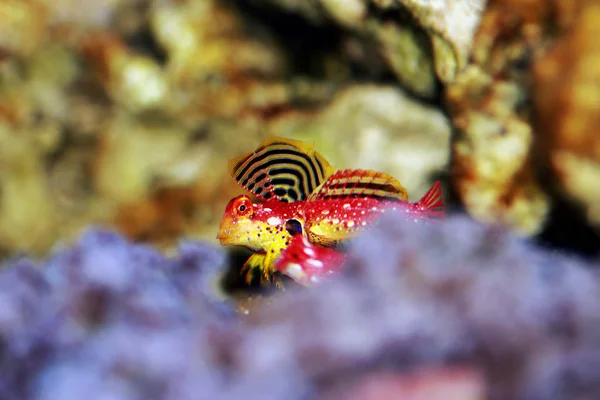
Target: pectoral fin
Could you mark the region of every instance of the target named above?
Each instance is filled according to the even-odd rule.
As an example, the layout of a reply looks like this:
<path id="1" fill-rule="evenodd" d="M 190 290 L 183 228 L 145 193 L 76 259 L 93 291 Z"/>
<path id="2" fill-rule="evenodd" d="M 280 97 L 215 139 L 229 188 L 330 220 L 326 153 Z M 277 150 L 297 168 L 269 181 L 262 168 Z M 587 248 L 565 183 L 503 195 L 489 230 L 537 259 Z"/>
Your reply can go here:
<path id="1" fill-rule="evenodd" d="M 250 285 L 254 278 L 254 273 L 257 269 L 262 272 L 265 262 L 266 254 L 262 253 L 253 253 L 244 264 L 239 274 L 245 274 L 245 280 L 246 284 Z"/>

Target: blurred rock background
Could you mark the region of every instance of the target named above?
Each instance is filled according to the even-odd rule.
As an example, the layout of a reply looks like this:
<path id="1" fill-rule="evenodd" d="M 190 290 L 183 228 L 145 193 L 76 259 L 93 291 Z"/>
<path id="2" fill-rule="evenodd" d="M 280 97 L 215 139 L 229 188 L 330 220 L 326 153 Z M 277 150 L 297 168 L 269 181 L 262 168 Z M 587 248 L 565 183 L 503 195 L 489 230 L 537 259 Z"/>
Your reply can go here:
<path id="1" fill-rule="evenodd" d="M 600 142 L 597 133 L 600 85 L 597 74 L 599 1 L 581 0 L 572 2 L 495 0 L 444 0 L 430 3 L 411 0 L 88 0 L 3 0 L 0 4 L 0 256 L 24 252 L 43 256 L 55 244 L 74 238 L 89 223 L 112 226 L 134 239 L 169 248 L 180 236 L 213 240 L 226 201 L 241 192 L 226 172 L 227 159 L 253 150 L 266 136 L 279 135 L 312 142 L 338 168 L 373 168 L 393 174 L 408 188 L 410 200 L 418 200 L 435 178 L 446 178 L 449 198 L 481 221 L 504 224 L 521 235 L 537 235 L 554 243 L 566 242 L 589 253 L 597 252 L 600 221 Z"/>

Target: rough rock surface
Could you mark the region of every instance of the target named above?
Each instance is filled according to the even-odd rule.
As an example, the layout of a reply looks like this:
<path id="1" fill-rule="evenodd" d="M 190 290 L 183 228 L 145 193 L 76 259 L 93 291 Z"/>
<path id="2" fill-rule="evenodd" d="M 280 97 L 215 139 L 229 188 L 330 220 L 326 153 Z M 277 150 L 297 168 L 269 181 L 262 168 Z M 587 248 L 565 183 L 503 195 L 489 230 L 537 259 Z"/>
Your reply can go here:
<path id="1" fill-rule="evenodd" d="M 352 85 L 337 92 L 331 102 L 318 113 L 299 113 L 275 118 L 267 125 L 267 134 L 285 136 L 314 143 L 315 148 L 335 167 L 340 169 L 351 168 L 371 169 L 389 173 L 399 180 L 408 191 L 410 200 L 417 201 L 430 187 L 434 180 L 445 174 L 449 166 L 451 126 L 445 114 L 435 107 L 417 103 L 401 90 L 390 86 L 378 85 Z"/>
<path id="2" fill-rule="evenodd" d="M 213 241 L 225 203 L 241 191 L 227 173 L 227 160 L 253 150 L 267 135 L 314 137 L 321 151 L 334 157 L 333 162 L 356 168 L 367 167 L 351 161 L 354 157 L 409 181 L 404 184 L 418 195 L 428 184 L 430 172 L 438 172 L 448 160 L 448 123 L 439 111 L 410 100 L 389 82 L 377 87 L 355 81 L 337 40 L 319 36 L 296 43 L 297 32 L 283 34 L 258 15 L 246 13 L 242 3 L 220 0 L 192 1 L 87 1 L 75 6 L 73 1 L 28 0 L 0 2 L 0 256 L 25 251 L 42 256 L 57 241 L 71 239 L 90 222 L 116 226 L 130 237 L 169 247 L 181 234 Z M 397 139 L 386 163 L 372 163 L 361 145 Z M 291 128 L 319 130 L 331 143 Z M 415 141 L 415 153 L 425 158 L 408 157 L 405 146 Z M 362 115 L 355 129 L 346 122 Z M 298 56 L 295 45 L 310 50 Z M 391 105 L 410 110 L 407 114 Z"/>
<path id="3" fill-rule="evenodd" d="M 451 83 L 458 73 L 467 63 L 472 46 L 473 36 L 485 7 L 485 0 L 452 0 L 430 1 L 408 0 L 351 0 L 347 1 L 333 0 L 249 0 L 255 3 L 276 6 L 286 11 L 301 14 L 318 25 L 331 21 L 351 32 L 372 38 L 378 46 L 380 52 L 401 83 L 419 95 L 430 97 L 436 94 L 436 83 L 438 79 L 445 83 Z"/>
<path id="4" fill-rule="evenodd" d="M 600 33 L 600 5 L 596 2 L 584 2 L 580 13 L 569 22 L 570 30 L 542 57 L 534 65 L 534 100 L 538 110 L 538 117 L 535 122 L 540 134 L 540 147 L 547 151 L 544 161 L 548 161 L 552 168 L 554 177 L 558 178 L 559 184 L 554 187 L 560 193 L 581 206 L 588 220 L 600 230 L 600 186 L 594 182 L 600 182 L 600 121 L 597 116 L 600 111 L 600 45 L 595 39 Z"/>
<path id="5" fill-rule="evenodd" d="M 471 214 L 481 220 L 502 222 L 524 235 L 532 235 L 542 231 L 554 206 L 565 199 L 580 207 L 589 224 L 598 227 L 598 194 L 596 182 L 600 180 L 597 123 L 599 87 L 595 64 L 598 47 L 595 41 L 600 20 L 597 1 L 564 2 L 495 0 L 489 2 L 475 36 L 470 63 L 447 88 L 446 95 L 453 124 L 457 129 L 453 146 L 453 182 L 461 200 Z"/>

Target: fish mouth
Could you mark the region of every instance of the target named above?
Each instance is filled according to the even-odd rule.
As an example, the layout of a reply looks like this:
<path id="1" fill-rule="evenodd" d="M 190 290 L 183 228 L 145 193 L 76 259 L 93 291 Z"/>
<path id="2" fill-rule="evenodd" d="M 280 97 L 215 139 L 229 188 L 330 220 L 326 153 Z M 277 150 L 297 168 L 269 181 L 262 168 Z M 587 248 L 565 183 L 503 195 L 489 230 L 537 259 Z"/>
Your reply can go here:
<path id="1" fill-rule="evenodd" d="M 224 230 L 220 230 L 216 236 L 216 237 L 219 241 L 222 246 L 227 245 L 229 241 L 228 239 L 230 234 L 230 232 Z"/>
<path id="2" fill-rule="evenodd" d="M 221 222 L 218 233 L 217 232 L 216 238 L 219 240 L 221 245 L 224 246 L 230 244 L 232 236 L 233 230 L 233 225 L 231 220 L 225 217 Z"/>

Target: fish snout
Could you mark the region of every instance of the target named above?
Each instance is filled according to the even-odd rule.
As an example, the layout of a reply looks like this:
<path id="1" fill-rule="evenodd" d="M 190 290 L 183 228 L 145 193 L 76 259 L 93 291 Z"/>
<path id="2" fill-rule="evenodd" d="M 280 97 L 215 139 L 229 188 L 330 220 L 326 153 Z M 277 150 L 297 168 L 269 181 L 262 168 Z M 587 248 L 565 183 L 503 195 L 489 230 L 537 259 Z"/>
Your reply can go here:
<path id="1" fill-rule="evenodd" d="M 225 216 L 221 221 L 218 233 L 217 232 L 216 238 L 219 240 L 221 245 L 224 246 L 230 244 L 233 231 L 233 227 L 235 223 L 232 219 Z"/>
<path id="2" fill-rule="evenodd" d="M 220 242 L 221 246 L 222 244 L 223 246 L 228 244 L 231 232 L 231 230 L 227 229 L 221 229 L 216 236 L 216 237 Z"/>

